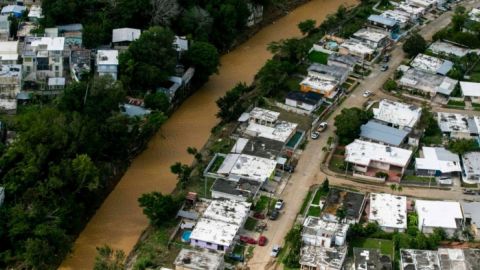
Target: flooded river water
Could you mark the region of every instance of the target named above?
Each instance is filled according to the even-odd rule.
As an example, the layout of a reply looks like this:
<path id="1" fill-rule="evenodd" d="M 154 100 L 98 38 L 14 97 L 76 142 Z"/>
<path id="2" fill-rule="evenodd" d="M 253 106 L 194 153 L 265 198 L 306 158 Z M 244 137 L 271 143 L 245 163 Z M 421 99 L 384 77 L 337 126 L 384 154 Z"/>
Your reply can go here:
<path id="1" fill-rule="evenodd" d="M 183 103 L 152 139 L 147 149 L 135 159 L 126 173 L 116 187 L 106 199 L 75 242 L 73 252 L 63 263 L 60 269 L 91 269 L 96 255 L 96 247 L 107 244 L 116 249 L 122 249 L 128 254 L 149 222 L 138 205 L 137 199 L 144 193 L 154 191 L 169 193 L 176 187 L 176 177 L 170 173 L 170 166 L 177 161 L 188 164 L 192 162 L 192 156 L 185 151 L 189 146 L 201 148 L 208 138 L 212 127 L 216 125 L 218 120 L 215 116 L 217 109 L 215 101 L 222 96 L 238 82 L 250 83 L 257 72 L 271 55 L 266 49 L 269 42 L 300 35 L 297 24 L 306 19 L 314 19 L 319 23 L 329 14 L 335 12 L 341 4 L 348 6 L 354 4 L 355 0 L 313 0 L 299 7 L 274 23 L 263 29 L 243 44 L 221 58 L 221 65 L 218 75 L 212 76 L 207 84 Z"/>

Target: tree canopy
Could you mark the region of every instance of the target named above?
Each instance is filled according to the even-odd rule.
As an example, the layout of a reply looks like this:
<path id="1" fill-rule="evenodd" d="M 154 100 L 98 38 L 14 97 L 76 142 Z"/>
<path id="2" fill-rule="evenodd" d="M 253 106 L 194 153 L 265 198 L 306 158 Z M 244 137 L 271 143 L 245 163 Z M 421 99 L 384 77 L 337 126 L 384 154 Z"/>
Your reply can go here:
<path id="1" fill-rule="evenodd" d="M 426 50 L 427 44 L 425 40 L 420 34 L 416 33 L 415 33 L 408 37 L 407 39 L 403 45 L 403 51 L 409 55 L 409 57 L 413 57 L 420 53 L 422 53 Z"/>
<path id="2" fill-rule="evenodd" d="M 192 65 L 196 68 L 196 78 L 202 83 L 208 80 L 208 77 L 212 74 L 218 72 L 218 67 L 220 63 L 220 58 L 219 54 L 217 50 L 214 46 L 207 42 L 194 42 L 193 44 L 186 53 L 185 57 L 187 62 Z"/>
<path id="3" fill-rule="evenodd" d="M 360 129 L 361 125 L 365 124 L 368 120 L 372 118 L 372 113 L 363 110 L 359 108 L 353 107 L 355 108 L 346 108 L 342 110 L 340 114 L 336 116 L 334 120 L 334 124 L 336 128 L 336 133 L 339 139 L 340 144 L 346 145 L 351 142 L 360 135 Z"/>
<path id="4" fill-rule="evenodd" d="M 143 194 L 138 200 L 140 205 L 143 209 L 144 214 L 148 217 L 152 225 L 159 227 L 173 218 L 178 210 L 180 201 L 175 199 L 170 195 L 164 195 L 158 192 L 150 192 L 152 193 Z"/>

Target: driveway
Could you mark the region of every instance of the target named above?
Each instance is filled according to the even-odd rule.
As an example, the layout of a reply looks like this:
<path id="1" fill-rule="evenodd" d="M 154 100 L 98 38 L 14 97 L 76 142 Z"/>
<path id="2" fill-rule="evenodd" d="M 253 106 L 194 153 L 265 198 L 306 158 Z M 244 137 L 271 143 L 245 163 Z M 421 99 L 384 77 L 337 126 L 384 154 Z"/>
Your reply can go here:
<path id="1" fill-rule="evenodd" d="M 384 72 L 379 71 L 378 66 L 371 73 L 348 97 L 327 120 L 329 127 L 318 140 L 309 141 L 308 145 L 300 157 L 298 164 L 295 170 L 280 197 L 285 201 L 285 207 L 278 220 L 268 223 L 268 230 L 263 233 L 269 240 L 267 245 L 263 247 L 257 246 L 254 251 L 253 258 L 249 260 L 247 265 L 252 269 L 272 269 L 283 268 L 283 264 L 277 264 L 276 260 L 270 257 L 271 248 L 276 244 L 283 244 L 284 237 L 292 227 L 299 211 L 311 185 L 320 184 L 327 176 L 321 169 L 321 163 L 326 155 L 321 149 L 326 145 L 329 136 L 334 136 L 333 119 L 340 113 L 343 108 L 361 107 L 366 100 L 362 95 L 365 90 L 369 90 L 375 93 L 375 98 L 385 98 L 390 97 L 379 90 L 383 84 L 401 63 L 405 56 L 400 44 L 397 44 L 391 53 L 391 59 L 389 63 L 390 69 Z M 401 195 L 425 198 L 455 200 L 470 199 L 474 196 L 463 195 L 460 190 L 430 190 L 422 188 L 416 188 L 404 187 Z M 329 182 L 333 185 L 348 187 L 367 192 L 392 192 L 389 186 L 380 186 L 361 183 L 334 176 L 328 176 Z M 428 39 L 436 32 L 447 25 L 450 21 L 452 12 L 446 12 L 420 30 L 420 34 Z M 469 2 L 464 5 L 470 7 L 473 3 Z"/>

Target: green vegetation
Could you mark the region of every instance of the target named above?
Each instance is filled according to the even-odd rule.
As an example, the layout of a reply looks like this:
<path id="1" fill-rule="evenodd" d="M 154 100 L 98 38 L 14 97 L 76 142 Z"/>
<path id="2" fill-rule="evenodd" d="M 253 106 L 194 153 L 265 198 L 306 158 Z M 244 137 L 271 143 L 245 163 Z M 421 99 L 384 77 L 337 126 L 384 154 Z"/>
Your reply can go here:
<path id="1" fill-rule="evenodd" d="M 405 175 L 402 180 L 402 182 L 413 183 L 427 184 L 436 185 L 436 181 L 434 177 L 425 177 L 413 175 Z"/>
<path id="2" fill-rule="evenodd" d="M 143 212 L 149 219 L 151 224 L 157 227 L 159 227 L 175 217 L 176 214 L 180 207 L 181 203 L 183 200 L 182 196 L 178 198 L 173 198 L 172 195 L 163 195 L 158 192 L 150 192 L 142 195 L 138 200 L 139 204 L 143 208 Z"/>
<path id="3" fill-rule="evenodd" d="M 300 224 L 296 224 L 287 234 L 285 237 L 285 244 L 284 248 L 287 252 L 285 256 L 283 257 L 282 261 L 284 265 L 290 268 L 299 268 L 300 251 L 302 244 L 302 239 L 301 235 L 302 227 Z"/>
<path id="4" fill-rule="evenodd" d="M 239 83 L 232 89 L 226 93 L 227 94 L 216 101 L 219 108 L 219 113 L 218 111 L 217 116 L 225 122 L 229 122 L 236 119 L 244 112 L 247 107 L 247 102 L 243 103 L 241 99 L 242 95 L 250 91 L 250 88 L 243 83 Z"/>
<path id="5" fill-rule="evenodd" d="M 343 156 L 341 156 L 333 155 L 330 161 L 330 163 L 329 168 L 333 171 L 341 173 L 345 173 L 346 165 L 346 163 Z"/>
<path id="6" fill-rule="evenodd" d="M 407 39 L 403 45 L 403 51 L 409 55 L 409 57 L 413 57 L 420 53 L 422 53 L 426 50 L 427 46 L 427 44 L 425 40 L 420 34 L 416 33 L 415 33 L 408 37 Z"/>
<path id="7" fill-rule="evenodd" d="M 453 140 L 450 140 L 447 146 L 447 149 L 455 153 L 462 155 L 467 152 L 480 150 L 480 147 L 475 139 L 457 139 Z"/>
<path id="8" fill-rule="evenodd" d="M 102 247 L 97 247 L 97 251 L 98 255 L 95 259 L 94 270 L 120 270 L 124 269 L 125 265 L 124 263 L 126 256 L 124 252 L 120 250 L 114 250 L 106 245 Z"/>
<path id="9" fill-rule="evenodd" d="M 433 37 L 434 40 L 448 40 L 456 43 L 461 44 L 473 49 L 480 48 L 480 23 L 473 21 L 468 19 L 468 14 L 463 6 L 458 6 L 455 10 L 455 14 L 453 15 L 451 24 L 445 28 L 436 33 Z M 462 31 L 467 28 L 470 31 Z"/>
<path id="10" fill-rule="evenodd" d="M 450 100 L 449 100 L 447 104 L 449 106 L 458 107 L 462 107 L 462 109 L 465 105 L 465 102 L 464 101 Z"/>
<path id="11" fill-rule="evenodd" d="M 316 21 L 311 19 L 306 19 L 308 20 L 303 21 L 298 24 L 298 27 L 302 34 L 304 35 L 309 34 L 314 30 L 315 30 Z"/>
<path id="12" fill-rule="evenodd" d="M 321 64 L 327 64 L 329 55 L 326 53 L 316 51 L 312 51 L 308 56 L 309 60 L 313 62 L 315 62 Z"/>
<path id="13" fill-rule="evenodd" d="M 321 217 L 320 216 L 321 212 L 321 208 L 317 206 L 310 206 L 308 212 L 307 211 L 307 216 Z"/>
<path id="14" fill-rule="evenodd" d="M 251 217 L 248 217 L 245 223 L 244 227 L 245 229 L 250 231 L 254 231 L 256 226 L 258 222 L 258 220 Z"/>
<path id="15" fill-rule="evenodd" d="M 228 154 L 232 148 L 235 142 L 236 141 L 230 138 L 223 138 L 216 140 L 209 148 L 210 152 L 213 153 L 219 153 Z"/>
<path id="16" fill-rule="evenodd" d="M 363 110 L 355 107 L 356 108 L 344 108 L 339 115 L 336 116 L 334 124 L 336 128 L 336 133 L 339 139 L 339 143 L 342 145 L 348 144 L 358 137 L 360 133 L 360 127 L 373 117 L 372 112 Z"/>
<path id="17" fill-rule="evenodd" d="M 371 249 L 379 249 L 381 253 L 382 254 L 389 255 L 392 259 L 394 255 L 394 242 L 391 240 L 382 239 L 364 238 L 355 238 L 353 241 L 349 242 L 349 245 L 352 250 L 355 247 Z"/>
<path id="18" fill-rule="evenodd" d="M 424 135 L 421 140 L 422 143 L 426 145 L 440 145 L 442 142 L 442 133 L 435 118 L 434 117 L 433 113 L 431 112 L 429 108 L 424 107 L 422 110 L 422 113 L 419 124 L 419 128 L 425 129 Z"/>
<path id="19" fill-rule="evenodd" d="M 216 156 L 214 161 L 212 165 L 209 170 L 209 172 L 214 173 L 216 173 L 220 167 L 223 163 L 225 159 L 225 157 L 223 156 L 218 156 L 220 155 Z"/>
<path id="20" fill-rule="evenodd" d="M 262 195 L 261 195 L 257 202 L 255 203 L 254 210 L 256 212 L 261 212 L 268 208 L 270 200 L 270 198 L 266 196 Z"/>
<path id="21" fill-rule="evenodd" d="M 306 211 L 305 210 L 309 204 L 310 202 L 311 197 L 313 193 L 312 190 L 309 190 L 309 191 L 304 199 L 300 210 L 300 214 L 302 214 Z"/>
<path id="22" fill-rule="evenodd" d="M 384 89 L 388 91 L 392 91 L 396 90 L 398 86 L 395 80 L 389 79 L 385 82 L 385 83 L 383 87 Z"/>

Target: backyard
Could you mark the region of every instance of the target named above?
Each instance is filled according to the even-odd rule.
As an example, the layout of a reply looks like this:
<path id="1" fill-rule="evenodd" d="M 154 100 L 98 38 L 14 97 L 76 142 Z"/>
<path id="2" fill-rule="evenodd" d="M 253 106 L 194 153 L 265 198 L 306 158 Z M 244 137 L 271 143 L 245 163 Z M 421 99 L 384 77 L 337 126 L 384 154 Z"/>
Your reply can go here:
<path id="1" fill-rule="evenodd" d="M 434 177 L 425 177 L 413 175 L 405 175 L 403 179 L 402 178 L 402 183 L 411 184 L 430 185 L 436 185 L 436 181 Z"/>
<path id="2" fill-rule="evenodd" d="M 349 253 L 352 254 L 353 248 L 356 247 L 363 248 L 376 249 L 380 249 L 382 255 L 383 254 L 388 255 L 392 258 L 394 258 L 394 242 L 391 240 L 380 239 L 368 238 L 355 238 L 350 241 L 349 246 L 350 246 Z"/>
<path id="3" fill-rule="evenodd" d="M 312 51 L 309 55 L 308 57 L 311 62 L 315 62 L 321 64 L 327 64 L 329 55 L 326 53 L 316 51 Z"/>

